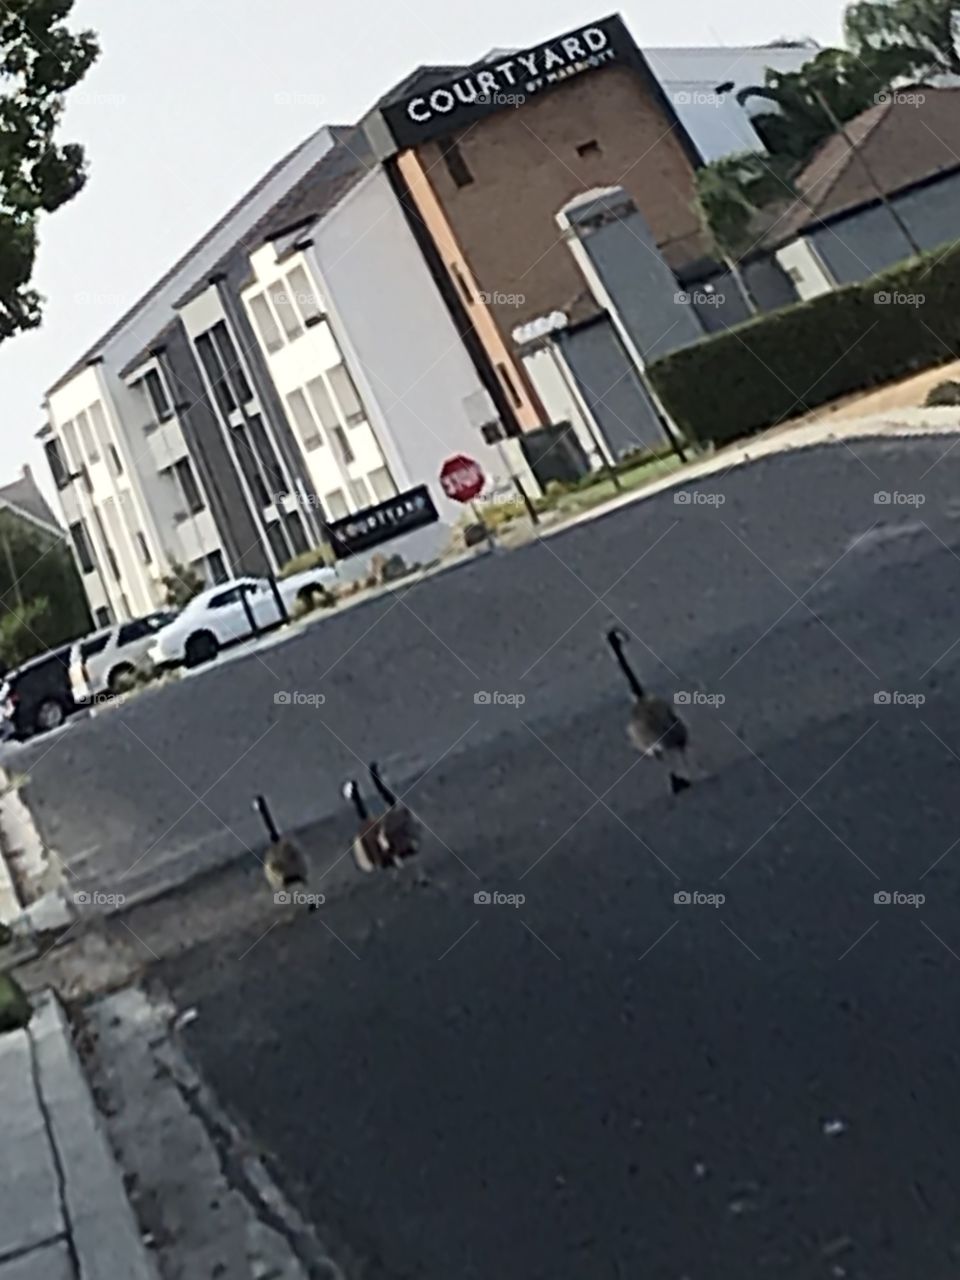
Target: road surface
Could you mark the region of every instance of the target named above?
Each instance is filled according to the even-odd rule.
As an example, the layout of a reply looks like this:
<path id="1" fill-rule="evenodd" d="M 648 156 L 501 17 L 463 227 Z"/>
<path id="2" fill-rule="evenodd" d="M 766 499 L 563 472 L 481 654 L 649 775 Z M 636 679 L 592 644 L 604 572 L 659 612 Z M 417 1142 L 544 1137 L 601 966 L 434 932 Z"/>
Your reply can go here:
<path id="1" fill-rule="evenodd" d="M 61 841 L 96 842 L 107 807 L 106 834 L 83 868 L 113 882 L 127 857 L 191 801 L 171 772 L 204 798 L 182 821 L 179 838 L 212 859 L 235 855 L 235 870 L 204 882 L 208 905 L 223 886 L 220 927 L 154 967 L 179 1004 L 198 1008 L 186 1041 L 220 1097 L 270 1159 L 278 1179 L 352 1275 L 370 1280 L 742 1280 L 746 1277 L 947 1280 L 960 1270 L 960 1228 L 956 1221 L 960 965 L 960 680 L 958 461 L 947 442 L 835 446 L 769 461 L 697 487 L 686 505 L 666 494 L 506 558 L 489 560 L 390 602 L 331 619 L 269 654 L 272 673 L 250 661 L 124 710 L 122 730 L 70 736 L 71 771 L 59 766 L 60 800 L 42 762 L 31 772 L 44 823 Z M 430 830 L 424 860 L 432 883 L 358 878 L 343 855 L 348 829 L 335 787 L 373 753 L 388 760 Z M 616 618 L 637 634 L 631 650 L 652 687 L 687 693 L 699 775 L 692 791 L 673 800 L 656 770 L 634 760 L 623 734 L 628 700 L 600 634 Z M 326 904 L 316 915 L 279 916 L 268 902 L 231 930 L 229 892 L 261 893 L 248 795 L 265 787 L 309 848 Z M 199 887 L 127 915 L 126 924 L 159 952 L 199 903 Z M 324 705 L 273 704 L 275 688 L 325 693 Z M 523 695 L 525 703 L 474 702 L 476 692 Z M 876 503 L 878 491 L 918 497 Z"/>

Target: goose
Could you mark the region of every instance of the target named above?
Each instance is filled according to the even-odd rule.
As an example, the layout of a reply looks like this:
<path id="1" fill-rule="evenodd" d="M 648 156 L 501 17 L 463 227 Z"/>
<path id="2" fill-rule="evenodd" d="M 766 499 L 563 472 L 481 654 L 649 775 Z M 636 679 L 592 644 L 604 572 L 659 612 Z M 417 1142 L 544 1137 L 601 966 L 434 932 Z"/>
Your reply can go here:
<path id="1" fill-rule="evenodd" d="M 353 804 L 359 821 L 359 827 L 351 846 L 355 862 L 360 870 L 366 873 L 371 873 L 385 865 L 384 851 L 381 846 L 380 837 L 381 820 L 371 817 L 356 780 L 348 780 L 343 787 L 343 796 Z"/>
<path id="2" fill-rule="evenodd" d="M 607 634 L 607 639 L 624 674 L 635 699 L 628 726 L 628 736 L 633 746 L 646 758 L 666 763 L 668 767 L 671 790 L 675 794 L 690 788 L 691 782 L 686 755 L 689 734 L 687 727 L 667 701 L 645 691 L 627 659 L 623 647 L 629 638 L 626 632 L 614 626 Z"/>
<path id="3" fill-rule="evenodd" d="M 370 776 L 379 795 L 387 807 L 380 820 L 378 836 L 381 847 L 388 858 L 398 867 L 418 852 L 420 843 L 419 825 L 415 817 L 398 799 L 384 781 L 378 764 L 372 761 L 368 767 Z"/>
<path id="4" fill-rule="evenodd" d="M 253 807 L 263 821 L 270 840 L 264 861 L 264 870 L 267 880 L 275 894 L 288 893 L 295 889 L 305 893 L 309 869 L 305 855 L 291 839 L 281 836 L 265 798 L 261 795 L 254 798 Z M 309 903 L 309 910 L 314 912 L 317 908 L 315 903 Z"/>

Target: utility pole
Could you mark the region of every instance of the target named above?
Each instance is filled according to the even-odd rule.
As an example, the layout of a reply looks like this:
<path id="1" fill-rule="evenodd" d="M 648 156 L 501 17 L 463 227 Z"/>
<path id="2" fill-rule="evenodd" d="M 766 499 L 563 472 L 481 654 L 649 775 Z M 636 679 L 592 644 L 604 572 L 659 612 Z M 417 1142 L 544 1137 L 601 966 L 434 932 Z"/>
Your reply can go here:
<path id="1" fill-rule="evenodd" d="M 906 240 L 914 254 L 918 256 L 924 252 L 882 187 L 862 153 L 862 149 L 857 146 L 846 127 L 839 119 L 819 89 L 812 89 L 812 95 L 831 123 L 835 131 L 843 136 L 875 192 Z"/>

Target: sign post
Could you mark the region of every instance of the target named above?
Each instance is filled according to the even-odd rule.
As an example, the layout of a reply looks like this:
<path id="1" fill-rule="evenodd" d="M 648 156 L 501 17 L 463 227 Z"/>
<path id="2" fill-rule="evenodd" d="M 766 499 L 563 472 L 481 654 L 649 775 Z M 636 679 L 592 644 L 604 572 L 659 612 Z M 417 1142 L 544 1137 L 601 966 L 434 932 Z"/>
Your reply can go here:
<path id="1" fill-rule="evenodd" d="M 444 492 L 451 500 L 470 505 L 477 522 L 483 525 L 491 552 L 496 547 L 492 532 L 476 507 L 475 500 L 481 493 L 486 483 L 486 478 L 481 467 L 475 460 L 464 455 L 454 455 L 443 464 L 440 474 L 440 482 Z"/>

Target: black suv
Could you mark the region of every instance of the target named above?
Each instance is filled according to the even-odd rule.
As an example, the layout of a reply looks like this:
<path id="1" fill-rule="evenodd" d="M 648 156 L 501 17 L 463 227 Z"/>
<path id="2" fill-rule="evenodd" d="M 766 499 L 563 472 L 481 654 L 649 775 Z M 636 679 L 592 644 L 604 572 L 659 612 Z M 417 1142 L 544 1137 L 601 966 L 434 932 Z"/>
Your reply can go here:
<path id="1" fill-rule="evenodd" d="M 69 676 L 71 645 L 39 656 L 15 670 L 7 672 L 0 688 L 0 711 L 4 737 L 22 739 L 57 728 L 78 709 L 73 694 Z"/>

